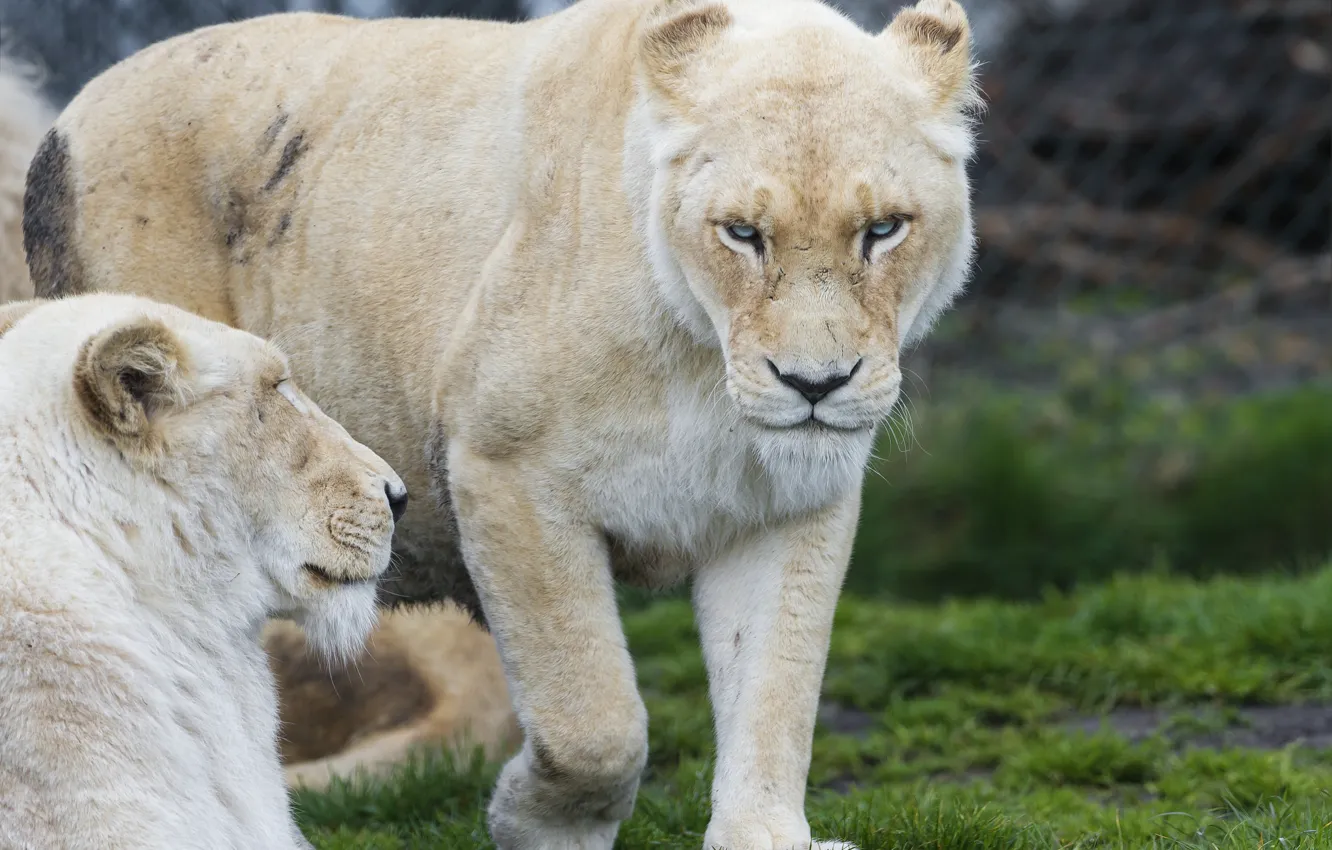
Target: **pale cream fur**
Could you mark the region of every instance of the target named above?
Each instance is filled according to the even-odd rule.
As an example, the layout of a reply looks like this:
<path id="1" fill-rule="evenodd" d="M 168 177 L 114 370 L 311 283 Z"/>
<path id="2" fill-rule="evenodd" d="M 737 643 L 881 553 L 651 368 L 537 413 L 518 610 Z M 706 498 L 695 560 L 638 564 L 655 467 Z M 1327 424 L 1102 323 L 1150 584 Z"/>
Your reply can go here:
<path id="1" fill-rule="evenodd" d="M 585 0 L 563 12 L 521 25 L 439 20 L 365 22 L 295 13 L 207 29 L 151 47 L 92 81 L 58 121 L 69 191 L 53 168 L 45 197 L 74 197 L 67 209 L 48 202 L 34 219 L 59 236 L 34 266 L 37 284 L 143 291 L 285 342 L 314 398 L 404 473 L 414 491 L 432 487 L 443 503 L 404 522 L 394 546 L 417 555 L 456 547 L 449 511 L 456 511 L 463 555 L 497 642 L 526 742 L 504 769 L 489 810 L 489 830 L 500 848 L 609 848 L 632 806 L 647 753 L 647 720 L 612 594 L 616 578 L 664 587 L 694 575 L 696 608 L 711 682 L 718 752 L 707 845 L 739 850 L 810 848 L 803 793 L 827 642 L 859 512 L 859 490 L 874 434 L 899 397 L 901 348 L 919 339 L 961 288 L 971 258 L 968 110 L 975 102 L 966 18 L 954 0 L 922 0 L 874 35 L 813 0 Z"/>
<path id="2" fill-rule="evenodd" d="M 356 652 L 375 620 L 375 581 L 388 566 L 393 525 L 389 502 L 405 498 L 405 487 L 393 470 L 326 416 L 291 382 L 284 354 L 252 335 L 143 298 L 96 293 L 57 301 L 21 301 L 0 306 L 0 763 L 0 846 L 17 850 L 288 850 L 308 846 L 292 818 L 277 749 L 277 698 L 258 635 L 269 616 L 296 618 L 328 659 Z"/>
<path id="3" fill-rule="evenodd" d="M 40 140 L 54 118 L 54 112 L 37 89 L 35 72 L 7 53 L 5 46 L 0 46 L 0 302 L 32 297 L 32 285 L 28 275 L 23 248 L 21 227 L 24 185 L 28 166 Z"/>

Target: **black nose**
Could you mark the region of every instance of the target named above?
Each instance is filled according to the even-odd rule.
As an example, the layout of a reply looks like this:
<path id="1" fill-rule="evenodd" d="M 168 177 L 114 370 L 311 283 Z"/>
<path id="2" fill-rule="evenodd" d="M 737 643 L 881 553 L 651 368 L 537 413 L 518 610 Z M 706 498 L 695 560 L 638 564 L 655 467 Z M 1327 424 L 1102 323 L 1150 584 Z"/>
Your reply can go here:
<path id="1" fill-rule="evenodd" d="M 779 381 L 795 389 L 812 404 L 816 404 L 833 391 L 847 384 L 855 375 L 863 362 L 859 359 L 848 372 L 813 378 L 794 372 L 782 373 L 770 359 L 768 365 Z"/>
<path id="2" fill-rule="evenodd" d="M 385 484 L 385 492 L 394 521 L 396 522 L 400 521 L 406 510 L 408 502 L 408 493 L 405 487 L 395 491 L 391 484 Z"/>

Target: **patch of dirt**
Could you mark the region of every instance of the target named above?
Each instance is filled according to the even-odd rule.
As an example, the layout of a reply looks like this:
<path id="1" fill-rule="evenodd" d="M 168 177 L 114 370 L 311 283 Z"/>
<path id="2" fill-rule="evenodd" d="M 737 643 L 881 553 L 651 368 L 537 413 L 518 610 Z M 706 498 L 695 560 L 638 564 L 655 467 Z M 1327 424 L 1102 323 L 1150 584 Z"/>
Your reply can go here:
<path id="1" fill-rule="evenodd" d="M 821 784 L 820 787 L 839 795 L 845 796 L 857 790 L 861 787 L 859 780 L 850 774 L 843 774 Z"/>
<path id="2" fill-rule="evenodd" d="M 1160 733 L 1177 746 L 1205 748 L 1244 747 L 1262 749 L 1279 749 L 1293 743 L 1312 749 L 1332 748 L 1332 705 L 1259 706 L 1234 709 L 1228 718 L 1204 709 L 1185 710 L 1122 708 L 1100 716 L 1083 715 L 1067 718 L 1061 723 L 1066 730 L 1094 733 L 1105 726 L 1132 741 L 1139 741 Z"/>
<path id="3" fill-rule="evenodd" d="M 832 702 L 821 702 L 818 710 L 817 721 L 831 732 L 861 738 L 866 737 L 878 721 L 876 715 L 851 707 Z"/>

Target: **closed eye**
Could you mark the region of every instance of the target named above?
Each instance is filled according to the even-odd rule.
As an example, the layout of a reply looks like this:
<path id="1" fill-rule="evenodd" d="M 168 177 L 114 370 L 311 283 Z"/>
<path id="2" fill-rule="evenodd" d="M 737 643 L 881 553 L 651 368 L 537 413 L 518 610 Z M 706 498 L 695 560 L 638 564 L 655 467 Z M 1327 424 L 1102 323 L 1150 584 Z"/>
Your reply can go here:
<path id="1" fill-rule="evenodd" d="M 304 415 L 309 412 L 308 408 L 303 401 L 295 391 L 292 385 L 288 380 L 284 380 L 277 385 L 276 390 L 299 412 Z"/>

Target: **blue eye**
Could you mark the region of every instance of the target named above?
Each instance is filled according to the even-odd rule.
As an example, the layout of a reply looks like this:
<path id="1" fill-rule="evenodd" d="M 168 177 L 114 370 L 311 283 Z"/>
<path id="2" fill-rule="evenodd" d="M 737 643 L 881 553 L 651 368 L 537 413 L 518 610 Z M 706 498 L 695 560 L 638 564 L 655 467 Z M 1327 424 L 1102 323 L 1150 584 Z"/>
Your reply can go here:
<path id="1" fill-rule="evenodd" d="M 884 238 L 892 235 L 898 231 L 902 224 L 902 219 L 888 219 L 874 222 L 869 225 L 868 231 L 874 238 Z"/>
<path id="2" fill-rule="evenodd" d="M 733 224 L 726 228 L 729 235 L 738 240 L 743 241 L 752 241 L 758 236 L 758 231 L 754 226 L 746 224 Z"/>

